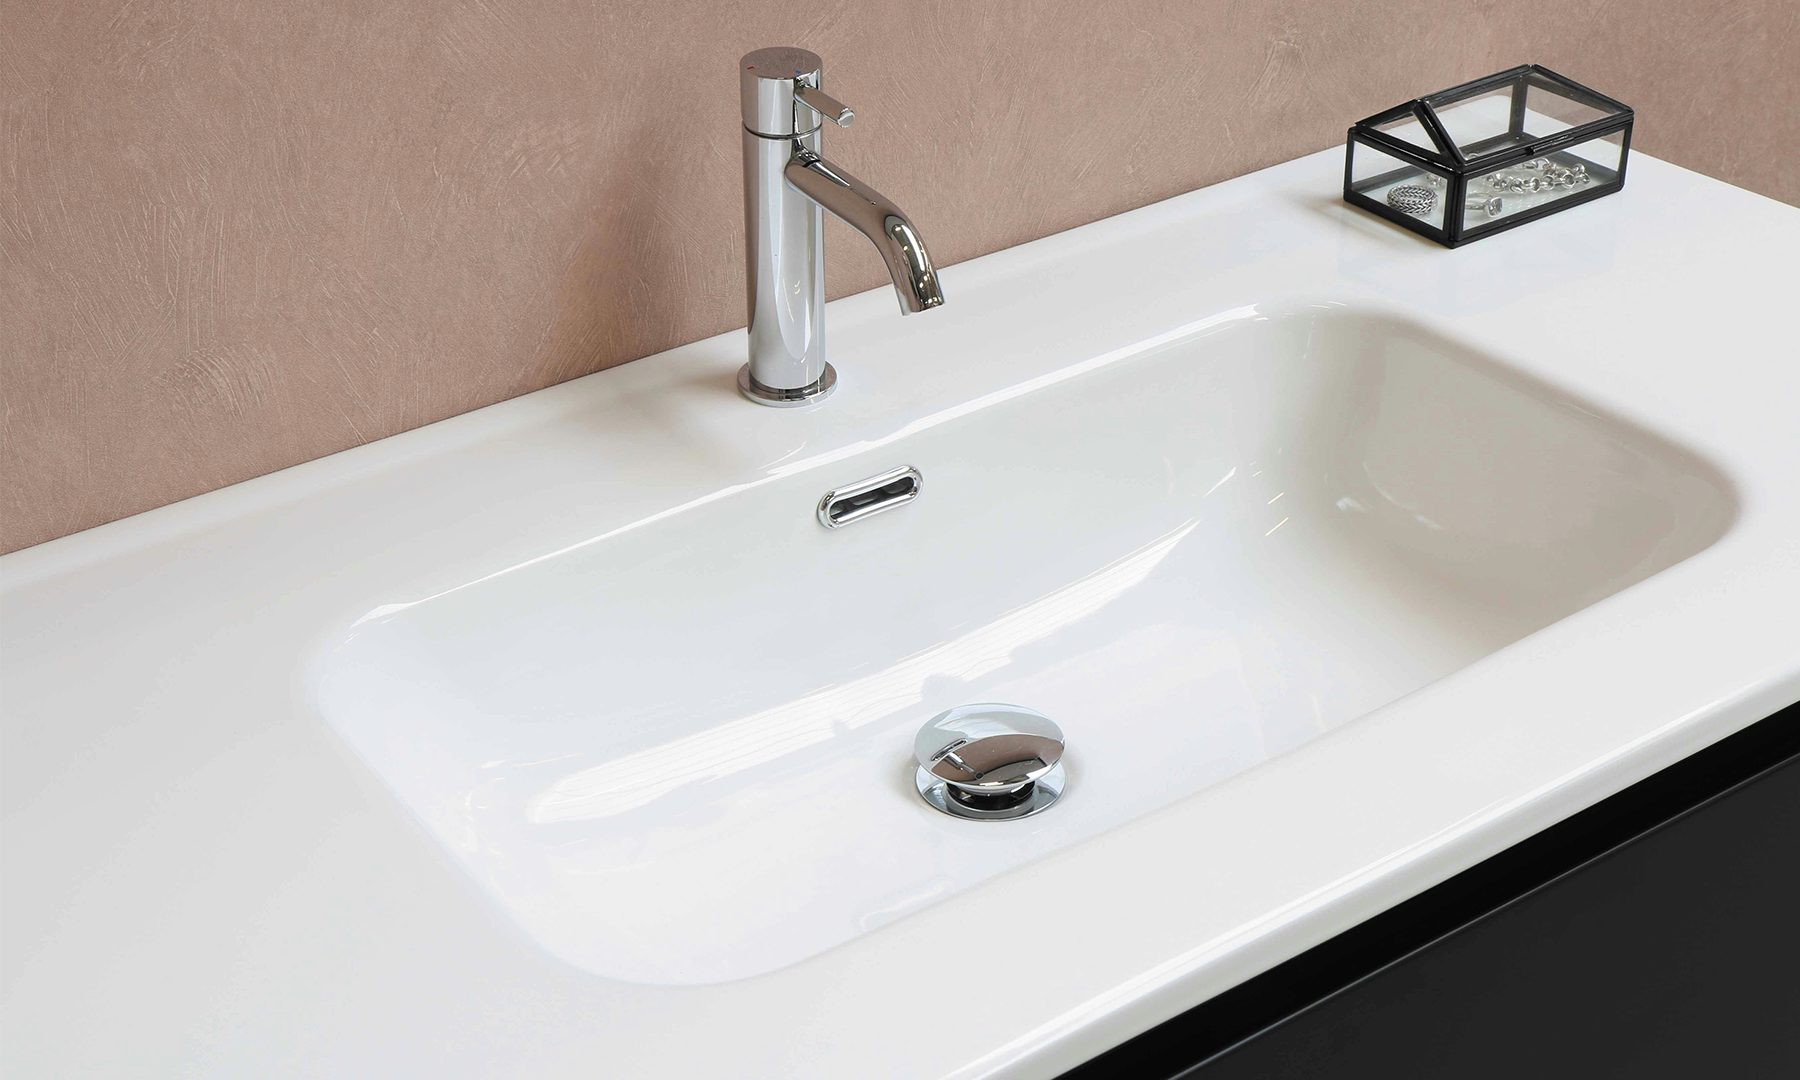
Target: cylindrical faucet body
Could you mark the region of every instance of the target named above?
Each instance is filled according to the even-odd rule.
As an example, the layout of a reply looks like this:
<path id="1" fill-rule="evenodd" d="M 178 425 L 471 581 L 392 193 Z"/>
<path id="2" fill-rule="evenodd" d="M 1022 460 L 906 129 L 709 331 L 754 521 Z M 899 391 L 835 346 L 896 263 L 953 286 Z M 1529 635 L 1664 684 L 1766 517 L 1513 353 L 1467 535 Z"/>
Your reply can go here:
<path id="1" fill-rule="evenodd" d="M 818 87 L 823 61 L 815 54 L 800 49 L 778 48 L 752 52 L 741 61 L 749 361 L 738 380 L 746 396 L 765 405 L 801 405 L 819 400 L 833 390 L 836 377 L 825 358 L 823 208 L 786 182 L 785 171 L 798 149 L 817 155 L 822 116 L 794 98 L 798 86 Z"/>

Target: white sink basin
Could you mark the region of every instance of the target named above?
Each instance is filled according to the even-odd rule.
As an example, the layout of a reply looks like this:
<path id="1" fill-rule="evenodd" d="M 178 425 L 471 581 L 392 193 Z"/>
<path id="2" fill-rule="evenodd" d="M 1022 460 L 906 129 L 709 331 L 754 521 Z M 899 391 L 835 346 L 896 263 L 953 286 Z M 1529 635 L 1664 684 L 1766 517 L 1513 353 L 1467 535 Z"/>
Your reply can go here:
<path id="1" fill-rule="evenodd" d="M 0 1073 L 149 1076 L 716 1077 L 1044 1080 L 1273 967 L 1800 698 L 1800 447 L 1788 253 L 1800 246 L 1800 212 L 1638 154 L 1625 192 L 1451 252 L 1341 204 L 1343 149 L 1336 149 L 943 270 L 945 308 L 902 321 L 887 287 L 828 306 L 839 392 L 819 409 L 762 410 L 737 396 L 741 330 L 0 559 Z M 1068 794 L 1045 814 L 1014 821 L 960 821 L 926 806 L 912 785 L 912 733 L 939 710 L 987 699 L 1040 709 L 1069 734 Z M 906 465 L 924 474 L 916 502 L 834 531 L 814 519 L 821 494 Z M 975 962 L 1008 965 L 1004 992 L 955 993 Z"/>
<path id="2" fill-rule="evenodd" d="M 1724 533 L 1737 507 L 1727 482 L 1694 456 L 1402 318 L 1330 303 L 1238 311 L 940 413 L 854 455 L 645 517 L 594 541 L 424 600 L 378 607 L 310 665 L 308 683 L 321 714 L 531 935 L 560 957 L 599 975 L 640 983 L 689 984 L 741 979 L 789 964 L 1249 768 L 1430 683 L 1704 549 Z M 1012 701 L 1047 713 L 1069 733 L 1069 794 L 1053 811 L 1025 822 L 963 822 L 934 813 L 912 791 L 910 741 L 921 722 L 954 704 Z M 813 517 L 821 493 L 904 464 L 924 474 L 923 496 L 903 509 L 828 532 Z"/>

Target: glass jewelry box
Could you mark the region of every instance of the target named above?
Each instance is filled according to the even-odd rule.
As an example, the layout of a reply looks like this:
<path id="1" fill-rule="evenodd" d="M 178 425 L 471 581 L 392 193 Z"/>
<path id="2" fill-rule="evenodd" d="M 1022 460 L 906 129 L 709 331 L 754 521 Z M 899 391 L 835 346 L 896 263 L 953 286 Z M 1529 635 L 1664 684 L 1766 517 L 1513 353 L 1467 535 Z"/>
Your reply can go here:
<path id="1" fill-rule="evenodd" d="M 1623 185 L 1633 117 L 1631 108 L 1539 65 L 1524 65 L 1414 100 L 1356 123 L 1348 131 L 1344 200 L 1451 248 L 1618 191 Z"/>

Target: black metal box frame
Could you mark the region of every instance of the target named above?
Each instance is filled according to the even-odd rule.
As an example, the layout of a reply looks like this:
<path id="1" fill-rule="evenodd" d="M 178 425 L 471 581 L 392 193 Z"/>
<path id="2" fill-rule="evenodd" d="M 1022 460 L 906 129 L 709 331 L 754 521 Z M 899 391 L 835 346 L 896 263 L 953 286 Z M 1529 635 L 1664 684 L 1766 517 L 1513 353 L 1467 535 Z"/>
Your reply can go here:
<path id="1" fill-rule="evenodd" d="M 1634 115 L 1628 106 L 1539 65 L 1523 65 L 1414 100 L 1357 122 L 1348 131 L 1344 179 L 1344 201 L 1449 247 L 1498 233 L 1621 190 L 1624 182 Z M 1463 211 L 1471 179 L 1540 158 L 1553 159 L 1572 146 L 1623 131 L 1617 170 L 1593 169 L 1594 181 L 1588 188 L 1473 229 L 1465 228 Z M 1354 190 L 1352 169 L 1357 142 L 1415 167 L 1448 176 L 1443 229 Z M 1435 106 L 1508 87 L 1512 88 L 1509 132 L 1460 148 L 1437 117 Z M 1530 138 L 1524 132 L 1527 91 L 1532 85 L 1610 114 L 1544 137 Z M 1410 118 L 1416 119 L 1437 145 L 1435 152 L 1379 131 L 1379 126 Z M 1364 184 L 1377 187 L 1382 177 Z"/>

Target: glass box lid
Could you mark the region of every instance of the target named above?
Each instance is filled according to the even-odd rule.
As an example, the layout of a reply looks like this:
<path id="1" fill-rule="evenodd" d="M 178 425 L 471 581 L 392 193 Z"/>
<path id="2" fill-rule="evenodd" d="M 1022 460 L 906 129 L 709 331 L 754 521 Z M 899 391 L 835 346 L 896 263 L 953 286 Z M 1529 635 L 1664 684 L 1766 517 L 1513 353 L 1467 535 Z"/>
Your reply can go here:
<path id="1" fill-rule="evenodd" d="M 1627 106 L 1538 65 L 1525 65 L 1427 96 L 1363 120 L 1357 127 L 1376 130 L 1460 171 L 1481 167 L 1481 163 L 1554 138 L 1556 142 L 1574 141 L 1630 120 L 1633 111 Z"/>

